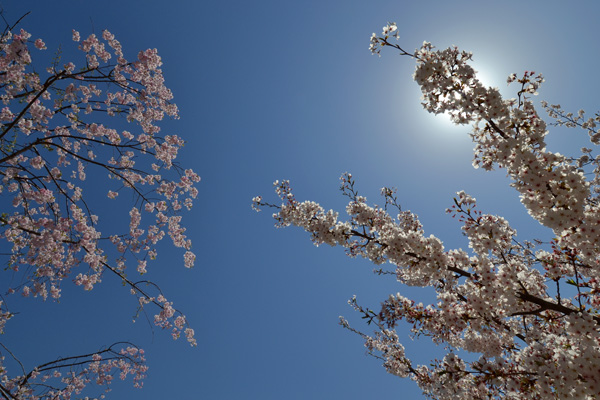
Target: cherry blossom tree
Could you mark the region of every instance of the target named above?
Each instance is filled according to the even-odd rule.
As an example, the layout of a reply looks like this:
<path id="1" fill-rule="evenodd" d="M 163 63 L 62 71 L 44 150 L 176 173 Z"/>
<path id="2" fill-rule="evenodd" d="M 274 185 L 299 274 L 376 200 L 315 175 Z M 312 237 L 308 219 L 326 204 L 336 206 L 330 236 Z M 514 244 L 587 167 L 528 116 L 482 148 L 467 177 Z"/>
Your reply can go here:
<path id="1" fill-rule="evenodd" d="M 16 282 L 0 300 L 0 333 L 7 329 L 14 314 L 7 306 L 7 297 L 24 296 L 59 300 L 63 283 L 70 280 L 88 292 L 108 274 L 116 276 L 137 300 L 138 313 L 150 307 L 155 307 L 154 325 L 169 331 L 175 340 L 183 334 L 191 345 L 195 345 L 194 333 L 185 318 L 161 292 L 157 284 L 134 278 L 146 273 L 149 263 L 156 258 L 158 242 L 168 236 L 174 246 L 183 249 L 182 263 L 190 269 L 196 259 L 181 223 L 183 209 L 190 209 L 198 190 L 193 186 L 200 178 L 190 169 L 183 169 L 175 161 L 184 141 L 176 135 L 163 135 L 158 124 L 165 117 L 178 118 L 178 111 L 171 92 L 165 85 L 161 69 L 162 62 L 155 49 L 140 51 L 134 61 L 127 60 L 120 44 L 110 32 L 104 30 L 100 38 L 93 34 L 84 39 L 74 30 L 71 36 L 80 55 L 78 60 L 62 61 L 59 52 L 48 66 L 35 63 L 36 54 L 46 50 L 45 43 L 24 30 L 8 24 L 0 37 L 0 193 L 4 201 L 0 222 L 0 239 L 10 251 L 7 256 L 8 271 Z M 65 399 L 80 393 L 89 382 L 108 386 L 116 373 L 122 379 L 132 375 L 136 386 L 140 386 L 146 370 L 143 350 L 129 344 L 115 344 L 89 354 L 60 358 L 29 369 L 20 364 L 20 372 L 10 371 L 7 363 L 21 364 L 6 343 L 0 343 L 0 397 L 6 399 Z M 134 200 L 127 219 L 130 225 L 121 232 L 101 233 L 100 227 L 111 228 L 115 223 L 102 224 L 104 215 L 95 215 L 94 207 L 100 203 L 84 193 L 92 189 L 104 189 L 104 202 L 118 202 L 118 196 L 128 195 Z"/>
<path id="2" fill-rule="evenodd" d="M 542 75 L 531 72 L 510 75 L 507 82 L 515 87 L 516 98 L 504 99 L 496 88 L 485 87 L 477 78 L 475 70 L 469 65 L 472 55 L 455 47 L 439 50 L 427 42 L 414 52 L 406 51 L 392 39 L 398 39 L 397 25 L 390 22 L 380 35 L 372 34 L 369 48 L 374 55 L 388 48 L 414 60 L 416 67 L 413 78 L 420 85 L 424 108 L 434 114 L 447 113 L 455 124 L 472 124 L 471 138 L 475 144 L 473 167 L 488 170 L 503 167 L 531 217 L 553 232 L 548 241 L 516 241 L 516 232 L 505 219 L 479 210 L 475 198 L 463 191 L 458 192 L 447 212 L 458 219 L 469 242 L 470 251 L 445 249 L 439 238 L 425 235 L 417 216 L 401 209 L 394 188 L 382 188 L 383 206 L 371 205 L 358 192 L 351 174 L 346 173 L 341 176 L 341 191 L 349 200 L 346 220 L 340 220 L 338 212 L 325 210 L 316 202 L 296 200 L 288 181 L 276 181 L 273 186 L 282 203 L 272 204 L 259 197 L 253 199 L 253 208 L 274 207 L 277 227 L 297 226 L 309 232 L 314 245 L 342 246 L 350 257 L 363 257 L 377 265 L 392 264 L 392 273 L 401 284 L 434 289 L 438 299 L 431 304 L 422 304 L 398 294 L 392 294 L 375 310 L 360 304 L 355 297 L 349 303 L 376 331 L 372 334 L 365 334 L 340 317 L 340 324 L 363 337 L 368 353 L 381 359 L 388 373 L 415 381 L 428 397 L 438 399 L 595 399 L 600 395 L 600 159 L 587 147 L 575 158 L 548 151 L 544 139 L 548 128 L 531 99 L 543 81 Z M 446 356 L 420 366 L 408 357 L 395 328 L 401 323 L 407 324 L 415 336 L 426 335 L 446 349 Z M 559 105 L 540 104 L 556 125 L 583 129 L 589 134 L 592 145 L 600 144 L 599 114 L 587 119 L 583 110 L 576 114 L 565 112 Z"/>

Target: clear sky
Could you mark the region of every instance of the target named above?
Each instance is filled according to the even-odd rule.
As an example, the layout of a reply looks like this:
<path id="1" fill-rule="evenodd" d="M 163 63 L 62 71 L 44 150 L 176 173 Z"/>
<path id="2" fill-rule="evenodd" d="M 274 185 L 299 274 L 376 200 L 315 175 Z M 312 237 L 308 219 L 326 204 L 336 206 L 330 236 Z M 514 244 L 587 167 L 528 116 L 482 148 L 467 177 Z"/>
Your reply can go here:
<path id="1" fill-rule="evenodd" d="M 598 76 L 598 3 L 553 1 L 377 1 L 352 0 L 160 1 L 1 1 L 6 20 L 15 21 L 27 11 L 32 11 L 21 26 L 46 42 L 49 54 L 62 45 L 65 61 L 72 52 L 71 29 L 80 30 L 82 36 L 108 28 L 120 40 L 129 59 L 145 48 L 157 48 L 162 58 L 164 75 L 182 115 L 178 121 L 164 121 L 163 130 L 181 135 L 187 142 L 179 161 L 200 174 L 199 199 L 185 220 L 197 259 L 194 270 L 184 269 L 180 252 L 165 247 L 146 277 L 155 281 L 185 314 L 196 331 L 199 346 L 193 350 L 184 341 L 172 342 L 167 333 L 152 329 L 142 316 L 134 325 L 135 299 L 111 277 L 89 293 L 66 283 L 60 304 L 30 299 L 7 299 L 19 314 L 9 322 L 4 340 L 28 367 L 57 357 L 87 352 L 123 339 L 147 349 L 150 371 L 143 390 L 116 383 L 111 399 L 308 399 L 423 398 L 414 383 L 388 375 L 377 360 L 366 356 L 361 339 L 337 326 L 338 316 L 344 314 L 355 327 L 369 331 L 346 303 L 355 293 L 362 304 L 375 308 L 392 292 L 427 297 L 374 274 L 370 263 L 346 258 L 341 249 L 315 248 L 304 233 L 294 229 L 276 230 L 268 212 L 254 213 L 249 206 L 254 195 L 276 200 L 270 184 L 276 179 L 290 179 L 298 199 L 311 199 L 342 212 L 346 202 L 337 189 L 341 172 L 350 171 L 361 193 L 377 204 L 381 186 L 396 186 L 403 208 L 418 213 L 427 233 L 441 237 L 447 249 L 468 246 L 458 223 L 444 213 L 456 191 L 463 190 L 477 198 L 481 210 L 506 217 L 522 239 L 548 238 L 547 233 L 528 217 L 502 171 L 487 173 L 471 167 L 472 149 L 467 127 L 456 127 L 421 110 L 419 88 L 411 79 L 414 63 L 387 50 L 380 59 L 369 54 L 368 39 L 388 21 L 397 22 L 403 48 L 416 49 L 424 39 L 441 48 L 454 45 L 474 53 L 475 66 L 488 84 L 500 87 L 504 96 L 515 96 L 505 84 L 507 75 L 533 69 L 547 77 L 538 99 L 560 104 L 566 109 L 596 111 L 600 80 Z M 549 149 L 570 155 L 586 143 L 584 132 L 553 130 L 548 140 Z M 441 354 L 425 337 L 413 342 L 406 337 L 407 354 L 422 364 Z M 98 215 L 117 220 L 124 217 L 102 202 Z"/>

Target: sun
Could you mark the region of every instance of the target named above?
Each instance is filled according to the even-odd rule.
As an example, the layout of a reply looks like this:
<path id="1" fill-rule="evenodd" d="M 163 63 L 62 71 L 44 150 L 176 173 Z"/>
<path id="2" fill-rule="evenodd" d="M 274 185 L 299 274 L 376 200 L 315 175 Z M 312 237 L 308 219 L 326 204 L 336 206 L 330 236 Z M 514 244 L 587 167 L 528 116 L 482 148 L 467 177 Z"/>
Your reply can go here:
<path id="1" fill-rule="evenodd" d="M 476 72 L 476 78 L 486 87 L 499 87 L 502 82 L 500 76 L 499 72 L 494 68 L 490 66 L 486 65 L 482 62 L 474 62 L 472 65 Z"/>

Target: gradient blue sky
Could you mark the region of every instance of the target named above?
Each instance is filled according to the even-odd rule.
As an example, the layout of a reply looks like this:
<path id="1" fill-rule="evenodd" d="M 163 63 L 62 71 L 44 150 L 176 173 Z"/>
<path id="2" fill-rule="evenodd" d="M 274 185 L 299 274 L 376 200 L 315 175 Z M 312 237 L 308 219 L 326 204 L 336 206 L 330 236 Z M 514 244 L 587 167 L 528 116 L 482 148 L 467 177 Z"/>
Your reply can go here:
<path id="1" fill-rule="evenodd" d="M 418 214 L 427 232 L 442 238 L 447 248 L 468 247 L 457 222 L 444 213 L 458 189 L 477 197 L 481 210 L 506 217 L 524 240 L 549 234 L 528 218 L 502 171 L 487 173 L 471 168 L 472 150 L 467 127 L 456 127 L 421 110 L 419 88 L 411 79 L 414 63 L 385 50 L 382 58 L 369 55 L 368 38 L 388 21 L 397 21 L 403 47 L 413 49 L 426 39 L 438 47 L 456 46 L 474 52 L 475 68 L 480 70 L 486 83 L 499 87 L 508 98 L 514 95 L 505 83 L 506 75 L 534 69 L 547 77 L 538 97 L 575 111 L 581 108 L 596 112 L 598 92 L 598 3 L 551 1 L 310 1 L 111 1 L 22 1 L 1 1 L 6 20 L 13 21 L 31 10 L 21 26 L 46 42 L 49 53 L 62 44 L 66 59 L 72 48 L 71 29 L 78 29 L 83 36 L 107 28 L 120 40 L 129 59 L 143 49 L 156 47 L 163 59 L 166 80 L 181 111 L 181 120 L 164 122 L 163 131 L 180 134 L 187 142 L 179 161 L 202 175 L 199 200 L 185 221 L 198 258 L 195 269 L 184 270 L 179 252 L 166 247 L 145 277 L 158 282 L 165 293 L 184 312 L 195 329 L 199 345 L 193 350 L 184 342 L 172 342 L 167 333 L 151 329 L 143 318 L 132 324 L 135 300 L 110 276 L 90 294 L 66 284 L 60 304 L 8 298 L 10 306 L 20 313 L 9 323 L 3 339 L 28 367 L 57 357 L 87 352 L 119 340 L 130 340 L 147 350 L 150 372 L 142 391 L 117 383 L 109 399 L 308 399 L 423 398 L 415 384 L 388 375 L 377 360 L 366 356 L 361 339 L 338 327 L 338 315 L 345 315 L 355 327 L 368 329 L 346 303 L 355 293 L 361 303 L 375 308 L 392 292 L 428 298 L 416 290 L 403 288 L 388 278 L 374 276 L 370 263 L 346 258 L 341 249 L 315 248 L 304 233 L 294 229 L 276 230 L 268 212 L 257 214 L 250 210 L 250 199 L 258 193 L 275 200 L 271 184 L 275 179 L 290 179 L 297 196 L 342 211 L 346 202 L 337 189 L 340 173 L 351 171 L 361 192 L 376 203 L 381 186 L 397 186 L 402 207 Z M 586 143 L 584 132 L 553 130 L 548 140 L 549 148 L 569 155 Z M 406 338 L 407 354 L 424 363 L 442 353 L 425 338 L 413 342 Z M 100 216 L 119 219 L 107 206 L 101 204 Z"/>

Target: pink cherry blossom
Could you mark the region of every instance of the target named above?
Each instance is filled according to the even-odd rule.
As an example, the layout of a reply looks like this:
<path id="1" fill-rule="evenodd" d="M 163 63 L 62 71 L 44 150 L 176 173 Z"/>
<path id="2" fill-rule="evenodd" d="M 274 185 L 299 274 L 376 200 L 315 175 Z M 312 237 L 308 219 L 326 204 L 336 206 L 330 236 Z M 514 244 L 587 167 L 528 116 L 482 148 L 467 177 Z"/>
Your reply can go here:
<path id="1" fill-rule="evenodd" d="M 438 399 L 596 399 L 600 391 L 600 264 L 598 257 L 600 251 L 600 157 L 592 156 L 593 150 L 584 148 L 581 156 L 569 157 L 547 150 L 545 142 L 548 127 L 532 101 L 544 80 L 541 74 L 527 70 L 523 75 L 511 74 L 507 81 L 515 87 L 516 99 L 503 99 L 498 90 L 482 85 L 470 64 L 471 54 L 453 47 L 439 51 L 428 41 L 412 53 L 389 40 L 399 38 L 396 23 L 384 26 L 381 36 L 373 34 L 370 40 L 370 52 L 380 55 L 382 49 L 390 48 L 417 62 L 413 78 L 421 87 L 424 108 L 433 114 L 447 113 L 455 124 L 472 124 L 471 137 L 475 145 L 473 167 L 482 169 L 503 168 L 511 179 L 511 183 L 531 217 L 553 231 L 548 243 L 517 241 L 516 232 L 505 218 L 480 212 L 476 198 L 460 190 L 446 211 L 458 220 L 469 242 L 469 250 L 445 249 L 440 239 L 426 234 L 416 215 L 401 209 L 394 189 L 382 188 L 384 206 L 370 205 L 365 197 L 359 195 L 351 174 L 345 172 L 340 179 L 342 193 L 350 199 L 343 220 L 336 211 L 326 210 L 316 202 L 297 200 L 288 181 L 275 181 L 274 188 L 281 202 L 272 205 L 258 196 L 251 201 L 253 209 L 274 208 L 276 227 L 297 226 L 307 231 L 315 245 L 342 246 L 350 257 L 361 256 L 378 266 L 376 272 L 394 274 L 400 284 L 433 288 L 438 299 L 431 304 L 418 303 L 398 293 L 389 295 L 378 310 L 363 307 L 355 297 L 348 302 L 376 331 L 371 336 L 353 327 L 341 316 L 340 325 L 363 337 L 368 353 L 380 359 L 388 373 L 415 381 L 428 397 Z M 406 355 L 395 329 L 399 324 L 407 324 L 415 336 L 424 335 L 445 346 L 446 355 L 425 365 L 418 365 Z M 541 104 L 555 124 L 586 130 L 592 144 L 600 144 L 599 115 L 585 118 L 585 111 L 565 112 L 560 105 Z"/>
<path id="2" fill-rule="evenodd" d="M 32 41 L 29 33 L 22 29 L 17 32 L 6 32 L 0 41 L 0 94 L 4 103 L 0 113 L 0 194 L 10 200 L 13 207 L 4 211 L 0 217 L 0 239 L 9 255 L 9 268 L 19 277 L 8 293 L 37 298 L 59 300 L 63 293 L 61 285 L 71 282 L 89 292 L 103 281 L 105 274 L 116 275 L 135 297 L 131 307 L 154 309 L 156 326 L 170 331 L 174 339 L 184 335 L 191 346 L 197 345 L 187 320 L 161 292 L 158 285 L 139 285 L 133 276 L 146 274 L 156 260 L 158 244 L 167 234 L 176 247 L 182 248 L 181 264 L 187 268 L 193 267 L 195 257 L 183 223 L 183 209 L 190 210 L 199 191 L 193 186 L 201 179 L 193 170 L 181 168 L 176 159 L 185 141 L 176 135 L 162 133 L 159 124 L 165 117 L 178 118 L 178 110 L 160 69 L 162 61 L 155 48 L 139 52 L 135 61 L 128 61 L 119 41 L 108 31 L 82 39 L 78 31 L 72 30 L 72 37 L 81 52 L 79 59 L 41 68 L 36 64 L 29 48 L 46 49 L 43 39 Z M 123 350 L 108 348 L 93 354 L 63 358 L 41 365 L 24 375 L 7 371 L 2 361 L 6 346 L 0 353 L 0 392 L 3 397 L 25 399 L 70 398 L 81 393 L 91 380 L 108 388 L 116 373 L 122 379 L 132 375 L 135 386 L 140 386 L 146 370 L 142 351 L 128 344 Z M 107 195 L 115 204 L 126 198 L 135 200 L 129 214 L 129 228 L 122 232 L 100 232 L 104 216 L 93 211 L 94 200 L 85 193 L 90 175 L 94 177 L 94 185 L 104 185 Z M 0 332 L 10 328 L 11 313 L 3 299 L 0 304 Z"/>

